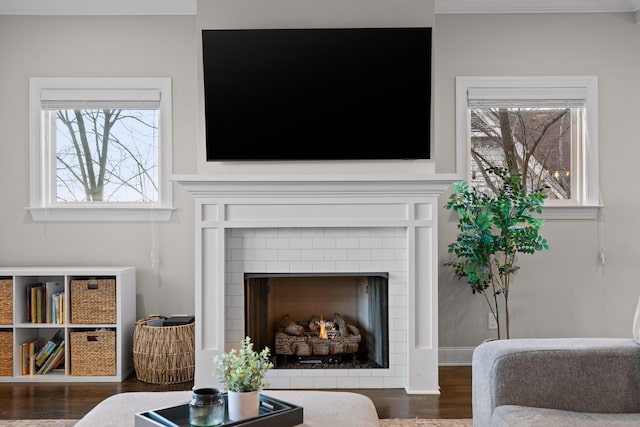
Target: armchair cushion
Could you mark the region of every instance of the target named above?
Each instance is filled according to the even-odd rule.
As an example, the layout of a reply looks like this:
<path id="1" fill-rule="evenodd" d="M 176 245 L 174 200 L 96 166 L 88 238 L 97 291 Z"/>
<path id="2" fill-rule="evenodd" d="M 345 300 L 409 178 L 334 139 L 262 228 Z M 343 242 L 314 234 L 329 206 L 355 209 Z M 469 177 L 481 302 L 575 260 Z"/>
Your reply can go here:
<path id="1" fill-rule="evenodd" d="M 604 426 L 611 427 L 638 427 L 640 420 L 640 414 L 613 414 L 587 413 L 543 408 L 539 408 L 511 405 L 504 405 L 499 407 L 495 410 L 491 420 L 491 427 L 575 427 L 600 427 Z"/>

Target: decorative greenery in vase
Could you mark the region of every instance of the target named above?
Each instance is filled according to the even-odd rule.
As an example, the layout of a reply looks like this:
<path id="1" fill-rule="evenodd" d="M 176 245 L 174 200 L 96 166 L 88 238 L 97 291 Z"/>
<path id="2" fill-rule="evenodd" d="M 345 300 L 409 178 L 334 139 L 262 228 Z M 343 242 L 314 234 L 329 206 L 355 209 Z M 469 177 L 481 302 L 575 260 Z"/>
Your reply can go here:
<path id="1" fill-rule="evenodd" d="M 269 386 L 269 383 L 264 381 L 265 373 L 274 367 L 269 358 L 270 352 L 268 346 L 259 352 L 253 350 L 253 344 L 248 336 L 241 341 L 239 350 L 233 349 L 219 356 L 214 356 L 215 372 L 215 377 L 225 385 L 231 392 L 249 392 L 256 391 Z"/>
<path id="2" fill-rule="evenodd" d="M 520 174 L 510 174 L 506 168 L 493 168 L 487 171 L 496 175 L 499 183 L 494 193 L 482 192 L 475 188 L 471 189 L 466 181 L 453 184 L 454 191 L 445 207 L 448 211 L 452 209 L 459 215 L 457 240 L 449 245 L 448 253 L 454 253 L 458 260 L 444 264 L 452 268 L 456 277 L 466 279 L 473 293 L 478 293 L 484 296 L 496 321 L 498 338 L 501 339 L 501 314 L 500 305 L 504 306 L 504 314 L 506 338 L 510 338 L 509 296 L 512 276 L 519 268 L 516 264 L 516 254 L 521 253 L 531 254 L 548 248 L 547 241 L 538 234 L 544 220 L 535 218 L 533 214 L 540 214 L 546 195 L 543 188 L 527 193 L 523 187 Z M 503 299 L 503 303 L 499 304 L 500 295 Z"/>

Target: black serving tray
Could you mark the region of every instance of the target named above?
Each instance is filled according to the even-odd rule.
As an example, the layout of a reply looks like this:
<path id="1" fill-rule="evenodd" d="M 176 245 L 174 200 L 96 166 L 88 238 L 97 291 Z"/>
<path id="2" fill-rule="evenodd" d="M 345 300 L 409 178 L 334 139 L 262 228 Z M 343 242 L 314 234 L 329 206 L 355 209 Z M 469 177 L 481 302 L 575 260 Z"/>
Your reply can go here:
<path id="1" fill-rule="evenodd" d="M 225 420 L 222 426 L 265 427 L 291 427 L 303 423 L 303 408 L 298 406 L 260 393 L 260 411 L 259 416 L 232 422 L 228 417 L 228 410 L 227 393 L 223 393 L 223 397 L 225 401 Z M 189 427 L 189 403 L 167 408 L 163 408 L 135 414 L 135 427 Z"/>

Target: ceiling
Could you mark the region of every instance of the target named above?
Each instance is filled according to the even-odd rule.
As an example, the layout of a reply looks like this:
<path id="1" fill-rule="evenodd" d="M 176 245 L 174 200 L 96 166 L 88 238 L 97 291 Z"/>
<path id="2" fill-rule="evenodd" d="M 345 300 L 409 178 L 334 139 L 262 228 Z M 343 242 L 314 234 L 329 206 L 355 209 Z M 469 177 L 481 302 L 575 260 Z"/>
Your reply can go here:
<path id="1" fill-rule="evenodd" d="M 0 15 L 195 15 L 197 10 L 197 0 L 0 0 Z M 609 12 L 638 12 L 640 8 L 640 0 L 435 0 L 436 14 L 475 13 L 578 13 Z"/>

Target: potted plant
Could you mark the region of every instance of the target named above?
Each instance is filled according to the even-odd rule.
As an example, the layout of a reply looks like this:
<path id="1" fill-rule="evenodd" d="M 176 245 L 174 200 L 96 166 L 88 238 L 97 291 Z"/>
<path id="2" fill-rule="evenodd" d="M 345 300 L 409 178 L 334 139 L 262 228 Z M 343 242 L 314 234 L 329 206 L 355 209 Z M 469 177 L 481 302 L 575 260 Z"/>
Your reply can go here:
<path id="1" fill-rule="evenodd" d="M 259 392 L 263 387 L 268 387 L 269 383 L 264 380 L 265 375 L 273 366 L 269 358 L 270 351 L 267 346 L 259 352 L 254 351 L 251 339 L 247 336 L 241 341 L 239 350 L 233 349 L 219 356 L 214 356 L 215 374 L 216 378 L 228 388 L 229 419 L 234 421 L 259 415 Z"/>
<path id="2" fill-rule="evenodd" d="M 496 321 L 498 338 L 501 339 L 501 326 L 505 326 L 506 338 L 510 338 L 509 295 L 513 276 L 519 268 L 516 264 L 518 253 L 532 254 L 548 248 L 547 241 L 538 234 L 544 221 L 533 216 L 542 212 L 542 206 L 547 196 L 542 188 L 527 193 L 523 187 L 520 174 L 511 174 L 506 168 L 493 168 L 487 171 L 499 177 L 495 192 L 482 192 L 475 188 L 470 189 L 468 183 L 464 181 L 453 184 L 454 191 L 445 207 L 449 210 L 453 210 L 459 215 L 457 240 L 449 245 L 448 252 L 456 256 L 457 260 L 444 264 L 452 268 L 456 277 L 466 279 L 473 292 L 484 296 Z M 505 325 L 501 324 L 503 310 Z M 498 304 L 501 296 L 503 302 Z"/>

